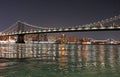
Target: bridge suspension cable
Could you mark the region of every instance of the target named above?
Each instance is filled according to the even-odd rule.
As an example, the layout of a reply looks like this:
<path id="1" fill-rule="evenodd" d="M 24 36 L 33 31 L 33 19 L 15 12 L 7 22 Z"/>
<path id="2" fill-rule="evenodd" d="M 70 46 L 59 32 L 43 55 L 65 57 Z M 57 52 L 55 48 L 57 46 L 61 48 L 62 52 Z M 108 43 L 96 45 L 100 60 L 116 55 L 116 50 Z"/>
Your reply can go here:
<path id="1" fill-rule="evenodd" d="M 112 17 L 111 18 L 99 21 L 96 23 L 103 23 L 103 24 L 107 23 L 118 20 L 120 19 L 120 15 Z"/>
<path id="2" fill-rule="evenodd" d="M 93 26 L 93 27 L 97 26 L 95 27 L 100 26 L 101 26 L 101 24 L 105 24 L 105 25 L 104 25 L 102 26 L 106 26 L 106 23 L 107 24 L 112 23 L 110 22 L 116 21 L 120 19 L 120 15 L 117 16 L 112 17 L 108 19 L 107 19 L 92 23 L 83 25 L 81 26 L 82 25 L 78 26 L 77 26 L 66 28 L 58 28 L 60 29 L 54 28 L 48 28 L 40 27 L 33 25 L 29 24 L 25 22 L 18 21 L 6 29 L 1 32 L 2 33 L 6 33 L 7 34 L 12 33 L 16 33 L 20 30 L 18 30 L 20 26 L 18 23 L 19 23 L 23 24 L 24 28 L 22 31 L 23 33 L 31 31 L 32 33 L 32 31 L 35 32 L 40 31 L 38 32 L 45 31 L 43 32 L 50 31 L 55 31 L 59 30 L 60 31 L 65 29 L 66 30 L 70 30 L 68 29 L 75 30 L 76 28 L 80 30 L 81 29 L 83 29 L 80 27 L 86 27 L 85 29 L 87 29 L 87 27 L 91 27 Z"/>
<path id="3" fill-rule="evenodd" d="M 43 29 L 49 29 L 47 28 L 40 27 L 33 25 L 29 24 L 25 22 L 17 21 L 25 25 L 30 27 Z"/>
<path id="4" fill-rule="evenodd" d="M 13 27 L 14 29 L 17 24 L 17 22 L 15 22 L 15 23 L 6 29 L 1 32 L 2 33 L 6 33 L 11 31 L 12 29 L 13 31 Z"/>
<path id="5" fill-rule="evenodd" d="M 120 15 L 116 16 L 103 20 L 96 22 L 91 23 L 83 25 L 82 26 L 86 27 L 87 26 L 98 26 L 102 24 L 107 24 L 107 23 L 115 21 L 120 19 Z M 80 28 L 81 26 L 81 25 L 79 26 Z"/>

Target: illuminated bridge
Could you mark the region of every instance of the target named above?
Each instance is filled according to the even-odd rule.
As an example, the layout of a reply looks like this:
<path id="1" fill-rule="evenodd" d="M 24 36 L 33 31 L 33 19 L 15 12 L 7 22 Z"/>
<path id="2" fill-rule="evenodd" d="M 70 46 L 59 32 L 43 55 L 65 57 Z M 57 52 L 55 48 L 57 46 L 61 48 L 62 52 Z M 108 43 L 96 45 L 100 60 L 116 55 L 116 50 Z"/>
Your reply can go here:
<path id="1" fill-rule="evenodd" d="M 41 27 L 29 24 L 25 22 L 19 21 L 18 21 L 8 28 L 1 32 L 0 37 L 1 38 L 7 36 L 12 36 L 16 35 L 18 36 L 17 41 L 17 43 L 23 43 L 24 41 L 24 35 L 29 34 L 33 34 L 48 33 L 54 33 L 65 32 L 69 32 L 84 31 L 103 31 L 116 30 L 120 30 L 120 20 L 119 22 L 120 18 L 120 15 L 116 16 L 103 20 L 96 22 L 95 22 L 88 24 L 76 26 L 71 27 L 53 28 L 49 28 Z"/>

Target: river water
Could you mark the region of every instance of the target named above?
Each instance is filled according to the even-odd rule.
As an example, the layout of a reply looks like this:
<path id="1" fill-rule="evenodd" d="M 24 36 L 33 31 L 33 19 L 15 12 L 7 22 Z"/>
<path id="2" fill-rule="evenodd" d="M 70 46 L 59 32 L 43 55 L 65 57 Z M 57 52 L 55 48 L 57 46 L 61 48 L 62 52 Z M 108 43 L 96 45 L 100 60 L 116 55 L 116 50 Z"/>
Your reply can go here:
<path id="1" fill-rule="evenodd" d="M 120 73 L 120 66 L 119 68 L 120 60 L 120 45 L 83 45 L 75 43 L 76 44 L 68 44 L 44 43 L 35 43 L 31 42 L 31 43 L 22 44 L 8 43 L 1 43 L 0 46 L 0 77 L 54 77 L 52 76 L 59 77 L 119 77 Z M 22 62 L 21 60 L 22 58 Z"/>

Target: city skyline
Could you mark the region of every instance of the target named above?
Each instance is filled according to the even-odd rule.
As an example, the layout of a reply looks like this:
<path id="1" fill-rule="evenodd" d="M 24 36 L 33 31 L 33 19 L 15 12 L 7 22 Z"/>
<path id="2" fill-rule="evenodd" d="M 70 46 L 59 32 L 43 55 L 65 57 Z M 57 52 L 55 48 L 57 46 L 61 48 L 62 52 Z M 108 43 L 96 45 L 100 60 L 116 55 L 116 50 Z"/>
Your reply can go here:
<path id="1" fill-rule="evenodd" d="M 12 1 L 5 0 L 1 0 L 0 5 L 1 13 L 0 18 L 1 16 L 0 25 L 1 25 L 0 32 L 5 29 L 12 25 L 12 24 L 18 20 L 24 21 L 29 23 L 35 25 L 42 27 L 68 27 L 82 25 L 91 23 L 99 21 L 103 19 L 109 18 L 120 14 L 120 1 L 118 0 L 93 0 L 89 1 L 85 0 L 50 0 L 52 1 L 46 0 L 10 0 Z M 75 32 L 70 34 L 70 33 L 67 34 L 74 35 L 78 37 L 89 37 L 97 39 L 101 39 L 112 38 L 117 40 L 120 39 L 120 35 L 119 37 L 120 31 L 104 31 L 100 32 L 79 32 L 75 33 Z"/>

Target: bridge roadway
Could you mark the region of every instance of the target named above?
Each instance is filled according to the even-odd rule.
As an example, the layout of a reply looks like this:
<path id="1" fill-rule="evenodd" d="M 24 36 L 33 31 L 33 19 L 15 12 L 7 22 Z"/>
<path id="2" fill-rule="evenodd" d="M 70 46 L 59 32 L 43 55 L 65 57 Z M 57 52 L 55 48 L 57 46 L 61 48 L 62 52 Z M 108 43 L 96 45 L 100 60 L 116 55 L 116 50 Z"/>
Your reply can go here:
<path id="1" fill-rule="evenodd" d="M 0 35 L 0 38 L 4 37 L 17 35 L 18 36 L 17 39 L 16 43 L 25 43 L 24 39 L 24 35 L 29 34 L 33 34 L 48 33 L 52 33 L 67 32 L 76 32 L 80 31 L 78 32 L 82 31 L 80 32 L 85 31 L 113 31 L 120 30 L 120 25 L 114 25 L 110 26 L 82 26 L 76 27 L 62 28 L 53 28 L 43 29 L 29 30 L 24 31 L 24 28 L 23 30 L 19 29 L 18 31 L 9 32 L 3 33 Z"/>
<path id="2" fill-rule="evenodd" d="M 66 32 L 76 32 L 80 31 L 78 32 L 82 31 L 80 32 L 85 31 L 113 31 L 120 30 L 120 25 L 113 25 L 115 26 L 111 25 L 113 26 L 94 26 L 90 27 L 92 26 L 80 27 L 76 27 L 62 28 L 55 28 L 45 29 L 39 30 L 25 31 L 21 31 L 17 32 L 16 30 L 16 32 L 2 33 L 0 36 L 4 36 L 17 35 L 28 34 L 32 34 L 45 33 L 53 33 Z"/>

